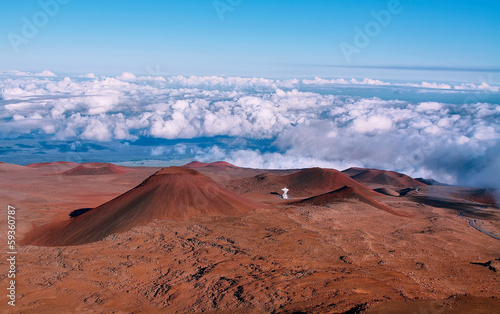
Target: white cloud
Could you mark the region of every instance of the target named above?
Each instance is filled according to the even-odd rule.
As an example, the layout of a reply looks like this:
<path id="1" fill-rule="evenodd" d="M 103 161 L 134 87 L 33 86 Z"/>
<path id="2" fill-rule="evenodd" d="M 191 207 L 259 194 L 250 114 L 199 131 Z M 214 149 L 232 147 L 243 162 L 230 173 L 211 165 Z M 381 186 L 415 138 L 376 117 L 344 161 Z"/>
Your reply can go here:
<path id="1" fill-rule="evenodd" d="M 87 111 L 89 115 L 93 115 L 98 114 L 105 113 L 113 109 L 114 106 L 117 105 L 120 97 L 120 92 L 106 92 L 106 95 L 92 96 L 83 98 L 82 103 L 86 104 L 88 109 Z"/>
<path id="2" fill-rule="evenodd" d="M 47 77 L 56 77 L 57 75 L 50 71 L 46 70 L 39 73 L 35 73 L 34 75 L 36 76 Z"/>
<path id="3" fill-rule="evenodd" d="M 392 120 L 384 116 L 377 115 L 373 116 L 370 116 L 366 118 L 362 117 L 356 118 L 353 123 L 353 127 L 356 132 L 363 133 L 372 133 L 375 131 L 385 131 L 390 130 L 393 126 Z"/>
<path id="4" fill-rule="evenodd" d="M 153 137 L 166 138 L 164 139 L 187 138 L 193 138 L 198 134 L 197 131 L 190 121 L 186 119 L 183 113 L 178 111 L 176 111 L 166 120 L 159 116 L 156 116 L 151 124 L 150 133 Z"/>
<path id="5" fill-rule="evenodd" d="M 420 87 L 435 89 L 451 89 L 451 86 L 448 84 L 436 83 L 435 81 L 434 83 L 422 82 L 420 85 Z"/>
<path id="6" fill-rule="evenodd" d="M 182 155 L 186 153 L 187 147 L 186 145 L 182 144 L 176 144 L 174 147 L 174 149 L 177 153 Z"/>
<path id="7" fill-rule="evenodd" d="M 137 77 L 132 73 L 128 72 L 124 72 L 119 76 L 117 76 L 117 79 L 122 80 L 128 81 L 132 81 L 136 79 Z"/>
<path id="8" fill-rule="evenodd" d="M 221 160 L 243 167 L 263 169 L 299 169 L 311 167 L 318 167 L 338 169 L 343 169 L 356 166 L 362 166 L 360 163 L 352 162 L 345 163 L 341 162 L 326 161 L 318 158 L 299 156 L 293 154 L 271 153 L 262 153 L 258 150 L 228 150 L 215 146 L 214 146 L 204 151 L 200 151 L 196 157 L 198 160 L 210 162 L 212 161 Z"/>
<path id="9" fill-rule="evenodd" d="M 96 77 L 94 73 L 87 73 L 89 74 L 81 75 L 80 77 L 92 79 L 95 79 Z"/>
<path id="10" fill-rule="evenodd" d="M 308 85 L 317 85 L 336 84 L 341 84 L 346 85 L 350 83 L 346 80 L 342 78 L 340 79 L 326 79 L 318 77 L 315 77 L 314 80 L 305 79 L 301 81 L 303 82 L 301 83 Z"/>
<path id="11" fill-rule="evenodd" d="M 433 111 L 437 111 L 442 109 L 443 108 L 443 104 L 436 102 L 424 102 L 422 103 L 421 103 L 416 107 L 416 111 L 420 112 Z"/>
<path id="12" fill-rule="evenodd" d="M 43 126 L 42 129 L 46 134 L 54 134 L 55 132 L 55 126 L 51 124 L 50 124 Z"/>
<path id="13" fill-rule="evenodd" d="M 478 91 L 487 100 L 494 92 L 494 86 L 488 84 L 408 83 L 391 83 L 370 79 L 357 80 L 335 79 L 291 80 L 283 81 L 258 78 L 177 76 L 173 77 L 139 77 L 127 72 L 116 78 L 86 75 L 93 80 L 64 77 L 49 78 L 14 72 L 0 79 L 3 105 L 0 109 L 0 134 L 13 137 L 28 134 L 38 134 L 61 140 L 112 141 L 135 140 L 141 137 L 152 137 L 166 139 L 216 138 L 243 138 L 241 146 L 221 145 L 198 151 L 199 158 L 225 159 L 243 166 L 286 168 L 301 168 L 311 166 L 325 166 L 339 169 L 353 165 L 398 170 L 414 175 L 432 175 L 437 179 L 478 181 L 487 177 L 483 172 L 496 160 L 493 153 L 500 139 L 500 105 L 482 100 L 462 105 L 430 101 L 417 102 L 332 94 L 325 87 L 319 92 L 304 91 L 326 84 L 406 87 L 418 94 L 415 88 L 466 90 Z M 191 154 L 191 147 L 180 144 L 171 148 L 160 146 L 149 151 L 152 156 L 172 152 L 182 155 Z"/>
<path id="14" fill-rule="evenodd" d="M 338 78 L 334 79 L 327 79 L 316 77 L 313 80 L 309 79 L 303 79 L 300 83 L 307 85 L 354 85 L 383 86 L 406 87 L 420 88 L 425 89 L 448 90 L 482 91 L 495 92 L 500 91 L 500 86 L 492 86 L 484 81 L 481 84 L 465 83 L 458 85 L 453 85 L 445 83 L 432 82 L 410 83 L 392 83 L 374 79 L 366 78 L 362 80 Z"/>
<path id="15" fill-rule="evenodd" d="M 466 137 L 468 136 L 460 135 L 456 140 L 457 144 L 462 145 L 466 144 L 470 142 L 470 138 Z"/>
<path id="16" fill-rule="evenodd" d="M 423 132 L 430 133 L 428 134 L 438 135 L 442 133 L 442 131 L 438 126 L 434 125 L 430 125 L 423 129 Z"/>
<path id="17" fill-rule="evenodd" d="M 164 154 L 167 149 L 166 148 L 162 146 L 157 146 L 159 147 L 152 148 L 151 151 L 151 156 L 159 156 Z"/>
<path id="18" fill-rule="evenodd" d="M 86 121 L 86 125 L 84 131 L 82 132 L 80 137 L 83 139 L 101 141 L 108 141 L 112 138 L 112 134 L 109 129 L 109 126 L 104 122 L 99 119 L 91 118 Z"/>
<path id="19" fill-rule="evenodd" d="M 482 82 L 482 83 L 478 85 L 470 83 L 467 83 L 459 85 L 455 85 L 453 88 L 456 90 L 477 90 L 491 92 L 496 92 L 500 91 L 500 87 L 496 86 L 491 86 L 485 82 Z"/>

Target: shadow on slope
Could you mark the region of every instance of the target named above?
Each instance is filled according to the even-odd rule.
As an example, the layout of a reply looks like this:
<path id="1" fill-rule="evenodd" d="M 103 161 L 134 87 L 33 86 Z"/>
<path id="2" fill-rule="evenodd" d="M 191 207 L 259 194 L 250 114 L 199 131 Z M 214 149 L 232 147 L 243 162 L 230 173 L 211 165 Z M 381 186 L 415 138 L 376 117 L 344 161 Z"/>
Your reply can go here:
<path id="1" fill-rule="evenodd" d="M 162 169 L 134 188 L 110 201 L 84 213 L 82 209 L 75 212 L 73 218 L 38 228 L 26 236 L 23 242 L 35 245 L 55 246 L 76 245 L 98 241 L 111 234 L 126 231 L 136 226 L 145 224 L 155 219 L 171 219 L 182 220 L 199 215 L 239 215 L 262 206 L 220 186 L 209 178 L 192 169 L 177 167 L 171 167 Z"/>

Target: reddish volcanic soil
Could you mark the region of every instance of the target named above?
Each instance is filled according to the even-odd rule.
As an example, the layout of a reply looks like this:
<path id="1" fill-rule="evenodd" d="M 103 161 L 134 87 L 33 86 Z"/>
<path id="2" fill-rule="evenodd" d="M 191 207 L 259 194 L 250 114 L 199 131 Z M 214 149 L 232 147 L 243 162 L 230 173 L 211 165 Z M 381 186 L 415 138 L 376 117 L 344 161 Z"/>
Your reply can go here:
<path id="1" fill-rule="evenodd" d="M 289 195 L 292 197 L 306 197 L 330 192 L 341 188 L 345 186 L 355 187 L 364 193 L 374 195 L 378 193 L 357 182 L 346 175 L 336 170 L 332 169 L 310 168 L 286 175 L 267 173 L 261 174 L 248 178 L 234 180 L 229 182 L 228 186 L 240 193 L 267 193 L 274 192 L 281 193 L 281 188 L 286 187 L 290 189 Z"/>
<path id="2" fill-rule="evenodd" d="M 106 203 L 88 211 L 74 218 L 65 220 L 37 230 L 26 237 L 25 242 L 36 245 L 75 245 L 98 241 L 111 234 L 130 230 L 133 226 L 142 225 L 157 219 L 186 219 L 190 217 L 204 214 L 219 215 L 238 215 L 262 206 L 257 203 L 246 199 L 233 192 L 219 186 L 214 181 L 194 170 L 180 167 L 169 167 L 157 172 L 135 188 Z"/>
<path id="3" fill-rule="evenodd" d="M 57 162 L 50 162 L 38 163 L 34 163 L 27 165 L 27 167 L 38 168 L 46 167 L 63 166 L 67 166 L 71 168 L 74 167 L 78 166 L 79 164 L 71 162 L 59 161 Z"/>
<path id="4" fill-rule="evenodd" d="M 426 184 L 421 182 L 406 175 L 397 172 L 391 171 L 387 171 L 374 169 L 356 168 L 350 168 L 341 172 L 349 176 L 353 179 L 361 183 L 373 188 L 381 187 L 406 188 L 422 186 L 426 186 Z"/>
<path id="5" fill-rule="evenodd" d="M 189 168 L 195 168 L 193 169 L 200 168 L 210 167 L 217 168 L 229 168 L 236 169 L 240 168 L 227 162 L 220 161 L 211 163 L 204 163 L 196 161 L 194 161 L 183 166 Z"/>
<path id="6" fill-rule="evenodd" d="M 371 194 L 356 188 L 345 186 L 337 190 L 305 199 L 298 201 L 291 202 L 290 204 L 303 206 L 306 205 L 325 206 L 333 203 L 344 202 L 348 202 L 352 200 L 363 202 L 376 208 L 381 209 L 385 211 L 394 215 L 403 215 L 396 212 L 390 207 L 381 202 L 377 201 L 369 195 Z"/>
<path id="7" fill-rule="evenodd" d="M 0 212 L 0 234 L 7 234 L 7 205 L 16 206 L 16 236 L 25 242 L 17 245 L 16 282 L 16 308 L 8 306 L 5 299 L 0 306 L 3 312 L 118 312 L 325 313 L 496 313 L 500 308 L 500 239 L 500 211 L 487 196 L 499 192 L 469 188 L 418 185 L 405 175 L 384 171 L 360 169 L 341 172 L 331 169 L 262 170 L 241 168 L 222 162 L 207 164 L 195 162 L 183 167 L 155 168 L 128 168 L 107 164 L 73 164 L 64 162 L 19 166 L 0 163 L 0 198 L 5 210 Z M 291 199 L 280 199 L 283 187 L 288 187 Z M 8 270 L 6 258 L 1 258 L 0 267 Z M 5 270 L 0 276 L 6 286 L 8 281 Z M 0 249 L 7 252 L 5 240 Z"/>
<path id="8" fill-rule="evenodd" d="M 130 171 L 128 168 L 112 164 L 104 163 L 83 163 L 85 164 L 78 165 L 62 173 L 64 175 L 101 175 L 119 173 Z"/>

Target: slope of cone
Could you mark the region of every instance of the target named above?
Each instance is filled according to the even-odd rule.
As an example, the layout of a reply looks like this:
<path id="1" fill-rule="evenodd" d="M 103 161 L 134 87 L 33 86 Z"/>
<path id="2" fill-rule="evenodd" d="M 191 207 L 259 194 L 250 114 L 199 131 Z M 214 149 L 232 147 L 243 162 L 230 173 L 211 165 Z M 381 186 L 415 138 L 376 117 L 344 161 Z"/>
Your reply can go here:
<path id="1" fill-rule="evenodd" d="M 20 170 L 23 170 L 30 169 L 26 167 L 28 166 L 23 166 L 19 165 L 0 162 L 0 172 L 4 172 Z"/>
<path id="2" fill-rule="evenodd" d="M 231 168 L 238 169 L 239 167 L 224 161 L 220 161 L 209 163 L 205 163 L 197 161 L 193 161 L 183 166 L 183 167 L 196 169 L 199 168 L 211 167 L 222 168 Z"/>
<path id="3" fill-rule="evenodd" d="M 410 177 L 404 174 L 392 171 L 387 171 L 374 169 L 354 168 L 350 168 L 342 172 L 349 176 L 353 179 L 363 184 L 373 186 L 388 186 L 400 188 L 406 188 L 418 186 L 425 186 L 426 184 Z"/>
<path id="4" fill-rule="evenodd" d="M 218 185 L 214 181 L 194 170 L 180 167 L 168 167 L 157 172 L 135 188 L 106 203 L 67 221 L 42 228 L 34 231 L 26 237 L 26 242 L 30 244 L 43 245 L 76 245 L 100 240 L 111 234 L 128 230 L 135 226 L 145 224 L 155 219 L 186 219 L 193 216 L 204 214 L 229 215 L 238 215 L 260 207 L 259 204 L 246 199 Z"/>
<path id="5" fill-rule="evenodd" d="M 266 173 L 255 176 L 250 178 L 246 178 L 232 181 L 228 186 L 234 190 L 241 193 L 264 193 L 277 192 L 281 194 L 281 189 L 285 187 L 289 189 L 289 195 L 292 197 L 305 197 L 324 193 L 335 190 L 347 185 L 357 188 L 369 194 L 376 195 L 377 193 L 352 179 L 348 176 L 334 169 L 310 168 L 286 175 L 278 175 Z"/>
<path id="6" fill-rule="evenodd" d="M 381 188 L 373 189 L 377 192 L 385 195 L 397 197 L 400 196 L 400 193 L 390 188 L 383 187 Z"/>
<path id="7" fill-rule="evenodd" d="M 62 161 L 57 161 L 55 162 L 48 162 L 36 163 L 28 164 L 27 167 L 37 168 L 58 166 L 63 166 L 74 167 L 79 165 L 77 163 Z"/>
<path id="8" fill-rule="evenodd" d="M 301 200 L 292 202 L 289 204 L 298 205 L 307 205 L 324 206 L 332 203 L 345 202 L 352 200 L 357 200 L 361 202 L 365 203 L 374 207 L 395 215 L 400 215 L 397 213 L 388 206 L 374 199 L 365 191 L 359 189 L 359 188 L 347 186 L 343 186 L 342 188 L 326 193 Z"/>
<path id="9" fill-rule="evenodd" d="M 84 163 L 65 171 L 61 174 L 66 175 L 101 175 L 108 174 L 121 173 L 129 171 L 126 167 L 118 166 L 113 164 L 103 163 Z"/>
<path id="10" fill-rule="evenodd" d="M 209 164 L 207 163 L 197 161 L 193 161 L 185 165 L 183 165 L 183 167 L 192 168 L 202 168 L 207 166 Z"/>

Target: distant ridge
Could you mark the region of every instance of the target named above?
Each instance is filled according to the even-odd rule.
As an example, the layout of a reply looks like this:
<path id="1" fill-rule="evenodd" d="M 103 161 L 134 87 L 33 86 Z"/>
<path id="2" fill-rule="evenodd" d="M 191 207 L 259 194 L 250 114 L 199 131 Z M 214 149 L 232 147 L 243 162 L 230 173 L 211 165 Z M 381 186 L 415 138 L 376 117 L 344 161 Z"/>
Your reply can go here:
<path id="1" fill-rule="evenodd" d="M 197 161 L 193 161 L 183 166 L 183 167 L 190 168 L 195 168 L 216 167 L 220 168 L 224 167 L 227 168 L 231 168 L 238 169 L 239 167 L 224 161 L 218 161 L 210 163 L 205 163 Z"/>
<path id="2" fill-rule="evenodd" d="M 103 175 L 108 174 L 121 173 L 126 172 L 131 170 L 125 167 L 107 163 L 84 163 L 61 173 L 64 175 Z"/>
<path id="3" fill-rule="evenodd" d="M 427 185 L 433 185 L 444 186 L 448 186 L 448 184 L 442 183 L 433 179 L 416 178 L 415 180 L 416 180 L 423 183 Z"/>
<path id="4" fill-rule="evenodd" d="M 343 171 L 342 172 L 358 182 L 366 185 L 375 186 L 389 186 L 397 188 L 407 188 L 427 185 L 426 183 L 419 181 L 408 176 L 404 174 L 392 171 L 379 170 L 375 169 L 358 168 L 354 167 Z"/>
<path id="5" fill-rule="evenodd" d="M 394 215 L 403 216 L 396 212 L 388 206 L 374 199 L 369 195 L 366 194 L 366 191 L 360 190 L 356 187 L 344 186 L 342 188 L 326 193 L 301 200 L 297 201 L 290 202 L 290 204 L 297 205 L 307 205 L 324 206 L 333 203 L 343 202 L 347 202 L 354 199 L 362 202 L 374 207 L 385 211 Z"/>
<path id="6" fill-rule="evenodd" d="M 341 188 L 347 185 L 358 189 L 372 195 L 377 195 L 378 193 L 352 179 L 348 176 L 334 169 L 310 168 L 287 175 L 278 175 L 266 173 L 260 174 L 256 176 L 248 178 L 234 180 L 227 185 L 238 193 L 243 193 L 266 192 L 264 193 L 276 192 L 281 193 L 281 188 L 286 187 L 290 190 L 288 194 L 292 197 L 306 197 L 324 193 Z"/>
<path id="7" fill-rule="evenodd" d="M 19 170 L 21 170 L 30 169 L 25 166 L 13 164 L 8 163 L 0 162 L 0 172 L 14 171 Z"/>
<path id="8" fill-rule="evenodd" d="M 57 161 L 55 162 L 48 162 L 36 163 L 28 164 L 27 167 L 38 168 L 42 167 L 55 166 L 59 166 L 63 165 L 68 166 L 77 166 L 78 164 L 76 163 L 64 161 Z"/>

